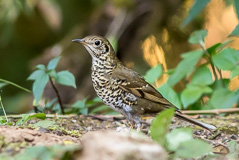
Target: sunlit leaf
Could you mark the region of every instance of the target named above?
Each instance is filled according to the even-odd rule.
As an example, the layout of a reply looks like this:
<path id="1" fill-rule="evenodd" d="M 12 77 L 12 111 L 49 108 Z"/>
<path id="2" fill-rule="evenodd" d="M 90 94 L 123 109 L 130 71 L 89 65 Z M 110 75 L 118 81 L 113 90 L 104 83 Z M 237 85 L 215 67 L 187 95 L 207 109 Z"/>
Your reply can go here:
<path id="1" fill-rule="evenodd" d="M 156 117 L 152 122 L 150 128 L 150 134 L 151 138 L 159 143 L 163 146 L 165 145 L 166 139 L 166 135 L 169 129 L 172 118 L 174 114 L 174 110 L 172 109 L 168 109 L 159 113 Z"/>
<path id="2" fill-rule="evenodd" d="M 208 31 L 206 30 L 200 30 L 193 32 L 190 37 L 188 41 L 190 42 L 188 43 L 195 44 L 204 44 L 204 40 L 207 35 Z"/>
<path id="3" fill-rule="evenodd" d="M 49 62 L 47 66 L 48 71 L 49 70 L 51 70 L 55 69 L 61 57 L 59 56 L 57 57 L 56 57 Z"/>
<path id="4" fill-rule="evenodd" d="M 76 88 L 75 78 L 73 74 L 71 72 L 67 71 L 61 71 L 57 73 L 57 76 L 56 81 L 61 84 L 64 85 L 68 86 L 72 86 L 72 87 Z"/>
<path id="5" fill-rule="evenodd" d="M 182 57 L 184 59 L 180 62 L 176 68 L 176 69 L 172 75 L 171 74 L 167 82 L 170 86 L 174 86 L 177 83 L 183 78 L 192 73 L 194 69 L 196 64 L 200 58 L 201 58 L 203 54 L 202 50 L 195 50 L 183 54 Z"/>
<path id="6" fill-rule="evenodd" d="M 166 83 L 164 84 L 157 89 L 163 96 L 165 98 L 175 106 L 180 109 L 181 109 L 181 105 L 179 97 L 175 91 Z"/>
<path id="7" fill-rule="evenodd" d="M 156 80 L 161 76 L 163 72 L 162 65 L 160 64 L 156 66 L 147 71 L 144 77 L 145 77 L 146 81 L 150 83 L 155 83 Z"/>
<path id="8" fill-rule="evenodd" d="M 195 0 L 195 3 L 194 4 L 189 11 L 187 18 L 186 18 L 182 24 L 183 28 L 185 26 L 189 23 L 200 13 L 202 9 L 206 7 L 206 5 L 211 1 L 209 0 Z"/>

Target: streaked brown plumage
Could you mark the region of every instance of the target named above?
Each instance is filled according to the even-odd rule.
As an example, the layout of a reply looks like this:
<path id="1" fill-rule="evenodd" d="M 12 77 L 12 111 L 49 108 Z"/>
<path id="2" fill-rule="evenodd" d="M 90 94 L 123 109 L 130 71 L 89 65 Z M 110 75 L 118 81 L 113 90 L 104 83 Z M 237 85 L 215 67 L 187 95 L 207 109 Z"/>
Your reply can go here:
<path id="1" fill-rule="evenodd" d="M 209 130 L 216 129 L 216 127 L 187 117 L 181 113 L 179 109 L 174 106 L 159 93 L 155 88 L 145 81 L 143 77 L 136 72 L 126 67 L 120 62 L 116 56 L 115 52 L 112 47 L 108 40 L 102 37 L 98 36 L 88 36 L 82 39 L 74 39 L 73 41 L 83 44 L 92 57 L 92 80 L 94 88 L 97 94 L 102 100 L 102 101 L 113 109 L 122 114 L 132 123 L 130 124 L 136 124 L 139 128 L 141 124 L 141 120 L 140 116 L 149 113 L 157 113 L 167 108 L 172 108 L 172 107 L 176 110 L 175 115 L 177 117 L 202 127 Z"/>

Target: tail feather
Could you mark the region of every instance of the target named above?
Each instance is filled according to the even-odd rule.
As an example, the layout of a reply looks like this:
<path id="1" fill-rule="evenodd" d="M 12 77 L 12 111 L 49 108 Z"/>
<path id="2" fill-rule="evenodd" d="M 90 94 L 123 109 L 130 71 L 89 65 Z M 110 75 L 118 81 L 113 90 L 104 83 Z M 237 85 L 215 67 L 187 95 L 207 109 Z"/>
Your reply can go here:
<path id="1" fill-rule="evenodd" d="M 203 122 L 192 119 L 188 117 L 187 116 L 180 113 L 175 113 L 175 115 L 176 117 L 191 123 L 197 125 L 210 131 L 213 130 L 218 129 L 214 126 L 209 124 L 207 124 Z"/>

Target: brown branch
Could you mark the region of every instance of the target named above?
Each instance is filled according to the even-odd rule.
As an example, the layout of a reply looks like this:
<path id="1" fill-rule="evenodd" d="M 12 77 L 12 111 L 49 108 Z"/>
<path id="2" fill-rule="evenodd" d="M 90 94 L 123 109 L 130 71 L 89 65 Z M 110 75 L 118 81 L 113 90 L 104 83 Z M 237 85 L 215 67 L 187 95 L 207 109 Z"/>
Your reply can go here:
<path id="1" fill-rule="evenodd" d="M 229 109 L 220 109 L 206 110 L 190 110 L 180 111 L 184 114 L 214 114 L 229 113 L 235 113 L 239 112 L 239 108 L 231 108 Z"/>
<path id="2" fill-rule="evenodd" d="M 49 76 L 50 78 L 50 82 L 57 96 L 58 101 L 63 115 L 65 114 L 63 104 L 61 100 L 61 98 L 57 89 L 53 82 L 52 78 L 51 77 L 52 76 Z"/>

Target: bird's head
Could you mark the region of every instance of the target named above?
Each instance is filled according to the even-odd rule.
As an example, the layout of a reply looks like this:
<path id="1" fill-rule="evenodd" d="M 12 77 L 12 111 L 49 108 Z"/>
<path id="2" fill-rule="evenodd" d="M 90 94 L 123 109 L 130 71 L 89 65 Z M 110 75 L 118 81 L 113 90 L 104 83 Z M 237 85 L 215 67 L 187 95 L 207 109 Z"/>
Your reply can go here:
<path id="1" fill-rule="evenodd" d="M 111 45 L 107 39 L 103 37 L 99 36 L 88 36 L 82 39 L 75 39 L 71 41 L 75 42 L 80 43 L 84 45 L 84 46 L 90 54 L 94 60 L 95 59 L 106 60 L 108 56 L 115 56 L 110 54 L 115 54 L 113 49 Z"/>

